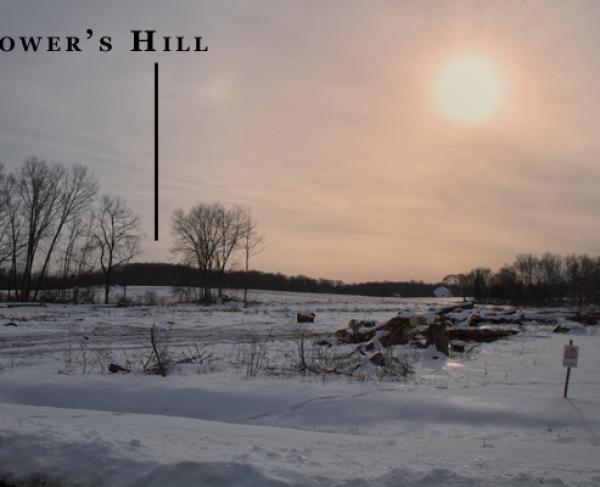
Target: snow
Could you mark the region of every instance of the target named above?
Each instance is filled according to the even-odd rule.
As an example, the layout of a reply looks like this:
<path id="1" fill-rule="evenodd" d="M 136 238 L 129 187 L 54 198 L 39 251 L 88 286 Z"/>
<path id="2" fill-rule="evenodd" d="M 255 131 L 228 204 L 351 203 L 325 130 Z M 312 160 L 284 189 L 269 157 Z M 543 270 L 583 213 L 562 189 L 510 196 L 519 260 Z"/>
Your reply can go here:
<path id="1" fill-rule="evenodd" d="M 95 306 L 61 306 L 0 308 L 0 481 L 13 484 L 38 478 L 50 485 L 165 486 L 232 485 L 444 486 L 600 485 L 600 327 L 573 326 L 562 315 L 570 310 L 553 310 L 554 317 L 570 327 L 566 334 L 553 334 L 552 327 L 532 321 L 511 338 L 478 345 L 469 352 L 446 357 L 433 349 L 407 350 L 416 372 L 401 381 L 358 380 L 344 377 L 261 374 L 248 378 L 231 364 L 231 354 L 248 343 L 249 335 L 267 337 L 268 354 L 273 363 L 281 363 L 295 347 L 292 322 L 298 309 L 317 313 L 316 323 L 305 324 L 313 339 L 328 336 L 353 318 L 383 321 L 400 312 L 427 315 L 436 301 L 254 292 L 255 305 L 247 310 L 232 302 L 211 308 L 188 305 L 139 306 L 126 308 Z M 213 368 L 183 366 L 166 378 L 136 374 L 108 374 L 98 366 L 83 372 L 80 364 L 67 374 L 60 374 L 69 345 L 79 354 L 82 339 L 90 358 L 95 350 L 109 347 L 113 357 L 146 353 L 148 327 L 154 323 L 171 328 L 175 352 L 194 342 L 213 351 L 218 358 Z M 579 367 L 572 371 L 568 399 L 563 399 L 562 347 L 572 338 L 579 347 Z M 549 315 L 541 310 L 523 308 L 518 311 L 528 317 Z M 477 314 L 500 314 L 498 310 L 477 306 Z M 18 328 L 1 326 L 9 320 L 18 324 Z M 471 310 L 457 312 L 467 320 Z"/>

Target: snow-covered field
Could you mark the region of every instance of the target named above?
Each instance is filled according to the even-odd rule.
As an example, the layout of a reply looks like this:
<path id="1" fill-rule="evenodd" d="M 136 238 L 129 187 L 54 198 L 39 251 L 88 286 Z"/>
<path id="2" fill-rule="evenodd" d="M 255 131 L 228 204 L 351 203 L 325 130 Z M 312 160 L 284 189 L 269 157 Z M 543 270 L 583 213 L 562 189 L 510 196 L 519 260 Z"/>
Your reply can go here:
<path id="1" fill-rule="evenodd" d="M 286 373 L 297 358 L 298 331 L 294 325 L 297 311 L 315 312 L 316 322 L 305 327 L 306 347 L 329 337 L 351 319 L 386 320 L 400 313 L 427 314 L 454 301 L 259 292 L 251 292 L 252 306 L 245 308 L 234 302 L 208 308 L 171 302 L 169 289 L 154 289 L 162 305 L 121 307 L 97 305 L 0 306 L 0 485 L 178 486 L 221 485 L 459 486 L 600 485 L 600 326 L 571 326 L 571 333 L 555 334 L 543 320 L 550 316 L 569 326 L 562 310 L 518 310 L 530 319 L 516 336 L 475 347 L 466 354 L 452 353 L 448 360 L 429 349 L 398 348 L 415 369 L 407 378 L 385 379 Z M 178 365 L 167 378 L 136 372 L 150 353 L 149 331 L 153 324 L 162 330 L 172 358 L 182 358 L 202 352 L 205 362 Z M 580 348 L 579 368 L 573 370 L 568 399 L 563 399 L 562 347 L 571 338 Z M 129 374 L 109 374 L 106 367 L 111 361 L 135 370 Z M 144 301 L 147 288 L 127 289 L 133 300 Z M 511 310 L 479 307 L 462 313 L 504 313 Z M 260 358 L 257 370 L 249 374 L 248 356 Z"/>

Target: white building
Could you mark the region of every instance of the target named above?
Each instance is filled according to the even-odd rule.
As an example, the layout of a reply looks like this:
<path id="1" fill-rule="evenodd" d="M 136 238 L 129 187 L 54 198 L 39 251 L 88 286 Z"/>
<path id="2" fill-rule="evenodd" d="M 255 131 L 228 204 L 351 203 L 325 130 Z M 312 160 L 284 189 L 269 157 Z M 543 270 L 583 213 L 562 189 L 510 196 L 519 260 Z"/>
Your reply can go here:
<path id="1" fill-rule="evenodd" d="M 433 293 L 434 297 L 439 298 L 448 298 L 453 297 L 452 293 L 448 288 L 444 286 L 439 286 L 441 287 L 436 288 Z"/>

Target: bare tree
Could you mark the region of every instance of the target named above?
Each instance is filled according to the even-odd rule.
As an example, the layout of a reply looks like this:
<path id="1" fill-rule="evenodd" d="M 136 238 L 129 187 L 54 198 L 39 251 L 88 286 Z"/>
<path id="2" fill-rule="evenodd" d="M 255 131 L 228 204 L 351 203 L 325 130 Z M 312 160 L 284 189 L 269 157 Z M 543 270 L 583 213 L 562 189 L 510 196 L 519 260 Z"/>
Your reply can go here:
<path id="1" fill-rule="evenodd" d="M 94 215 L 90 210 L 86 214 L 77 217 L 71 220 L 66 226 L 66 233 L 64 237 L 64 248 L 61 249 L 60 268 L 60 275 L 62 283 L 62 292 L 61 297 L 64 302 L 66 296 L 66 292 L 70 284 L 73 288 L 73 301 L 75 304 L 78 300 L 78 288 L 80 279 L 82 275 L 91 270 L 91 263 L 93 255 L 94 245 L 93 235 Z"/>
<path id="2" fill-rule="evenodd" d="M 92 173 L 85 166 L 79 165 L 74 165 L 69 172 L 64 174 L 60 179 L 56 181 L 58 193 L 56 202 L 55 221 L 52 229 L 53 233 L 52 237 L 47 249 L 45 258 L 38 279 L 34 299 L 36 299 L 45 276 L 54 250 L 65 225 L 74 219 L 80 218 L 92 205 L 98 189 L 98 185 L 96 180 Z M 71 230 L 77 229 L 77 226 L 72 226 Z M 75 236 L 71 233 L 70 237 Z"/>
<path id="3" fill-rule="evenodd" d="M 18 267 L 25 245 L 24 245 L 22 236 L 24 232 L 24 221 L 21 210 L 22 202 L 18 192 L 16 179 L 12 173 L 5 177 L 0 186 L 0 205 L 2 206 L 4 215 L 2 221 L 2 225 L 5 231 L 5 236 L 2 251 L 4 261 L 10 259 L 10 281 L 9 296 L 13 290 L 17 299 L 18 297 Z"/>
<path id="4" fill-rule="evenodd" d="M 64 249 L 58 248 L 61 256 L 60 261 L 60 273 L 61 283 L 60 296 L 61 302 L 65 302 L 72 268 L 76 245 L 80 234 L 81 220 L 77 218 L 66 224 L 66 232 L 64 245 Z"/>
<path id="5" fill-rule="evenodd" d="M 472 289 L 472 296 L 478 301 L 486 301 L 489 297 L 489 289 L 493 274 L 492 269 L 479 267 L 470 271 L 467 277 Z"/>
<path id="6" fill-rule="evenodd" d="M 0 269 L 1 269 L 5 261 L 10 258 L 9 231 L 7 209 L 5 201 L 5 192 L 4 192 L 6 177 L 4 171 L 4 166 L 0 161 Z"/>
<path id="7" fill-rule="evenodd" d="M 59 183 L 64 174 L 64 169 L 59 165 L 50 166 L 44 161 L 33 157 L 26 160 L 18 172 L 16 179 L 16 189 L 21 200 L 21 208 L 25 229 L 25 260 L 23 268 L 23 279 L 21 284 L 20 299 L 25 301 L 29 299 L 30 295 L 34 263 L 37 252 L 43 239 L 47 237 L 57 215 L 57 207 L 56 203 L 60 195 Z"/>
<path id="8" fill-rule="evenodd" d="M 104 195 L 100 201 L 96 217 L 94 239 L 99 250 L 99 263 L 104 276 L 105 298 L 105 304 L 109 302 L 111 282 L 114 270 L 120 266 L 130 261 L 141 252 L 141 242 L 142 236 L 140 227 L 141 219 L 128 208 L 124 199 L 118 196 Z"/>
<path id="9" fill-rule="evenodd" d="M 73 284 L 74 288 L 73 297 L 73 302 L 77 304 L 79 296 L 79 287 L 82 276 L 89 272 L 93 269 L 94 256 L 97 248 L 94 241 L 95 240 L 94 231 L 95 216 L 93 212 L 90 212 L 87 224 L 83 225 L 80 235 L 79 243 L 76 248 L 73 259 L 74 261 L 74 275 Z"/>
<path id="10" fill-rule="evenodd" d="M 206 304 L 210 303 L 212 299 L 211 292 L 211 276 L 217 267 L 217 254 L 220 248 L 221 232 L 221 219 L 223 212 L 223 207 L 217 203 L 208 204 L 200 203 L 195 206 L 187 213 L 180 209 L 175 211 L 172 219 L 171 226 L 175 241 L 172 252 L 179 255 L 184 263 L 194 265 L 199 271 L 202 290 L 200 300 Z"/>
<path id="11" fill-rule="evenodd" d="M 561 256 L 549 253 L 545 253 L 538 261 L 538 281 L 543 289 L 542 292 L 543 297 L 551 304 L 560 298 L 562 291 L 565 286 L 565 265 Z"/>
<path id="12" fill-rule="evenodd" d="M 242 234 L 241 245 L 245 262 L 244 287 L 244 305 L 247 306 L 248 282 L 249 262 L 251 257 L 259 253 L 263 250 L 262 244 L 263 244 L 264 237 L 257 232 L 257 224 L 253 219 L 250 211 L 248 209 L 246 222 Z"/>
<path id="13" fill-rule="evenodd" d="M 219 203 L 199 203 L 186 213 L 182 210 L 178 210 L 174 213 L 171 225 L 175 241 L 172 252 L 179 255 L 183 263 L 195 266 L 199 271 L 202 290 L 200 300 L 206 304 L 212 303 L 211 284 L 211 278 L 216 274 L 218 278 L 217 287 L 219 296 L 222 296 L 225 273 L 233 255 L 244 248 L 245 236 L 248 249 L 246 261 L 256 252 L 259 244 L 250 211 L 246 208 L 239 206 L 228 208 Z"/>
<path id="14" fill-rule="evenodd" d="M 581 305 L 592 302 L 597 302 L 600 297 L 599 291 L 600 283 L 600 261 L 592 258 L 586 255 L 571 255 L 566 257 L 565 262 L 565 270 L 568 287 L 568 292 L 571 296 L 571 300 L 573 304 Z"/>
<path id="15" fill-rule="evenodd" d="M 537 257 L 531 254 L 519 254 L 515 260 L 514 267 L 517 274 L 517 278 L 524 287 L 526 291 L 528 300 L 531 300 L 533 296 L 533 288 L 535 284 L 535 272 L 538 261 Z"/>
<path id="16" fill-rule="evenodd" d="M 251 218 L 249 210 L 238 205 L 228 210 L 219 204 L 217 212 L 219 234 L 218 243 L 218 249 L 216 253 L 216 267 L 219 275 L 218 286 L 218 296 L 222 297 L 225 273 L 228 264 L 234 252 L 241 247 L 241 243 L 245 232 L 250 222 Z"/>

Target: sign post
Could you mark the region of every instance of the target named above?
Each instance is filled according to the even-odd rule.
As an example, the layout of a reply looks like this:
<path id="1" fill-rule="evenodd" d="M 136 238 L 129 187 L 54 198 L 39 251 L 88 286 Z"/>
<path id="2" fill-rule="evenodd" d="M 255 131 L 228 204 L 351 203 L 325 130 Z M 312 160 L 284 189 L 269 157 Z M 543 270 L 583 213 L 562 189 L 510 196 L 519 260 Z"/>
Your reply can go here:
<path id="1" fill-rule="evenodd" d="M 567 367 L 567 371 L 564 389 L 563 397 L 567 399 L 568 388 L 570 377 L 571 367 L 577 367 L 578 359 L 578 346 L 573 345 L 573 341 L 569 340 L 569 345 L 564 345 L 563 358 L 563 366 Z"/>

